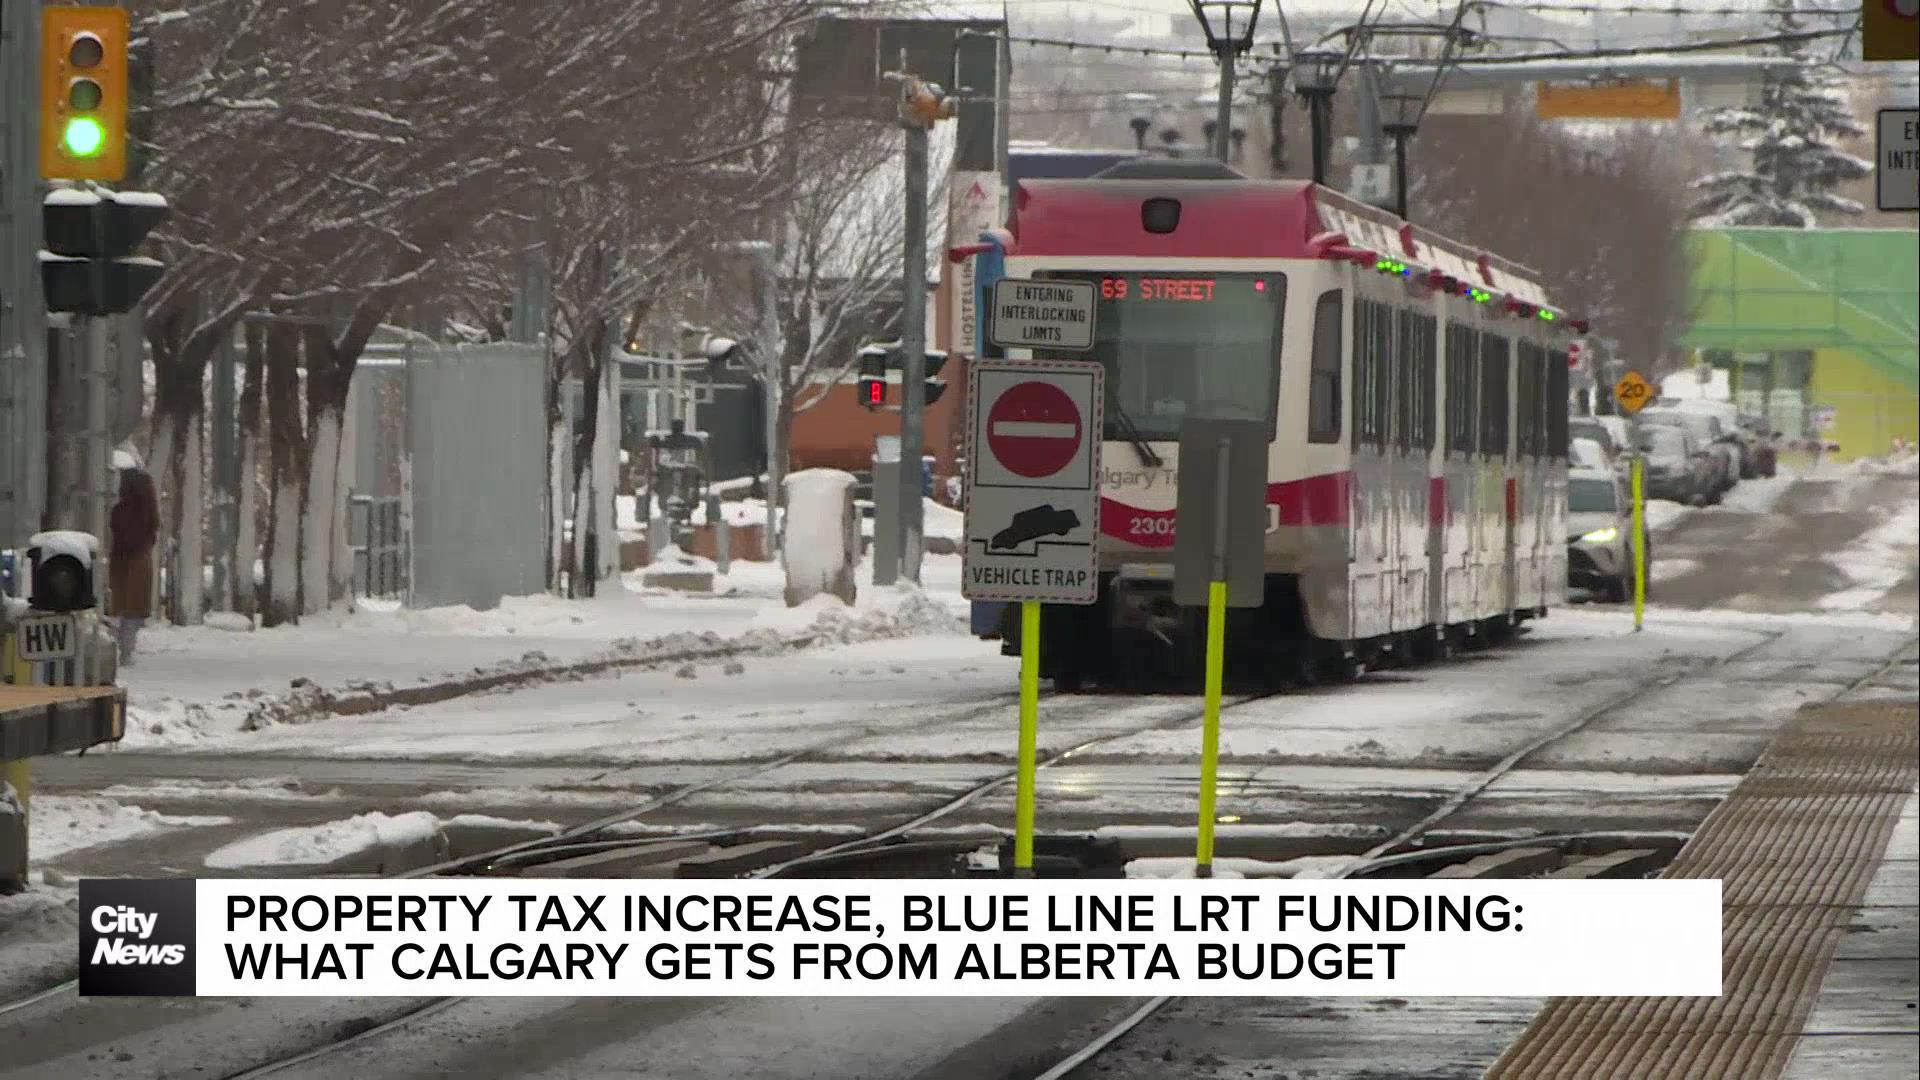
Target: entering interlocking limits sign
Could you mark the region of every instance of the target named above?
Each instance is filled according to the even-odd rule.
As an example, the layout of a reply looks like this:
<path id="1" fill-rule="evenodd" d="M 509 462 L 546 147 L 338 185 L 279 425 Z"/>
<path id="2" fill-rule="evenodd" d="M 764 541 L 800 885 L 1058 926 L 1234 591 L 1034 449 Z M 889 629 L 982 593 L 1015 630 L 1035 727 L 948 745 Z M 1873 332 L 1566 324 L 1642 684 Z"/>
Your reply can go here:
<path id="1" fill-rule="evenodd" d="M 1088 350 L 1093 347 L 1096 300 L 1094 286 L 1089 282 L 1003 279 L 995 283 L 992 319 L 992 340 L 1000 347 L 1059 350 Z"/>
<path id="2" fill-rule="evenodd" d="M 1637 413 L 1652 400 L 1652 388 L 1648 381 L 1638 373 L 1629 371 L 1616 385 L 1614 389 L 1616 401 L 1623 410 L 1629 414 Z"/>
<path id="3" fill-rule="evenodd" d="M 1920 211 L 1920 109 L 1886 109 L 1878 111 L 1876 159 L 1878 209 L 1884 212 Z"/>
<path id="4" fill-rule="evenodd" d="M 1097 362 L 979 361 L 970 365 L 968 476 L 963 592 L 969 599 L 1090 605 L 1097 600 L 1098 460 L 1101 435 L 1104 370 Z"/>

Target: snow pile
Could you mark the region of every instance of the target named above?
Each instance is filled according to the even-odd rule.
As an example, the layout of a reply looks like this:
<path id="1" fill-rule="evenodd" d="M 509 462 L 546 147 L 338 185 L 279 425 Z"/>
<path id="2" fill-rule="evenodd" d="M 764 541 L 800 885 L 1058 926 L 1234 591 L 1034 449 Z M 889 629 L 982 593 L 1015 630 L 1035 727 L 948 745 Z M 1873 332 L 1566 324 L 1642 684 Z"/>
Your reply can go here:
<path id="1" fill-rule="evenodd" d="M 301 781 L 293 777 L 268 777 L 222 782 L 175 779 L 152 781 L 137 785 L 116 785 L 101 792 L 102 797 L 110 799 L 135 799 L 184 801 L 201 800 L 216 802 L 300 802 L 333 801 L 344 797 L 336 789 L 322 794 L 303 791 Z"/>
<path id="2" fill-rule="evenodd" d="M 670 546 L 663 549 L 647 569 L 674 572 L 702 572 L 711 574 L 717 572 L 717 564 L 706 558 L 683 550 L 676 546 Z"/>
<path id="3" fill-rule="evenodd" d="M 1820 609 L 1830 611 L 1865 611 L 1915 573 L 1917 548 L 1920 544 L 1920 501 L 1909 500 L 1887 521 L 1866 533 L 1826 561 L 1852 582 L 1850 587 L 1822 598 L 1819 602 Z"/>
<path id="4" fill-rule="evenodd" d="M 903 637 L 921 633 L 954 633 L 965 629 L 964 622 L 949 606 L 907 583 L 890 588 L 874 590 L 865 604 L 852 608 L 830 594 L 817 595 L 795 608 L 767 611 L 756 622 L 756 629 L 802 631 L 841 645 L 879 638 Z"/>
<path id="5" fill-rule="evenodd" d="M 440 820 L 428 811 L 415 811 L 394 817 L 376 811 L 345 820 L 278 830 L 231 843 L 206 856 L 205 865 L 216 870 L 276 866 L 322 866 L 377 847 L 400 846 L 435 837 L 440 831 Z"/>
<path id="6" fill-rule="evenodd" d="M 210 827 L 231 824 L 231 818 L 210 816 L 179 816 L 167 815 L 124 804 L 109 798 L 39 795 L 34 798 L 28 820 L 30 852 L 36 860 L 56 857 L 87 849 L 120 842 L 176 828 Z"/>
<path id="7" fill-rule="evenodd" d="M 0 895 L 0 980 L 0 1001 L 23 997 L 71 976 L 76 960 L 75 943 L 78 939 L 78 892 L 57 875 L 33 874 L 29 876 L 29 888 L 16 895 Z"/>
<path id="8" fill-rule="evenodd" d="M 1777 473 L 1774 477 L 1745 480 L 1736 485 L 1734 489 L 1726 494 L 1718 509 L 1755 514 L 1771 513 L 1780 498 L 1797 478 L 1784 473 Z"/>
<path id="9" fill-rule="evenodd" d="M 1643 512 L 1645 527 L 1649 533 L 1661 531 L 1670 527 L 1689 514 L 1692 508 L 1673 501 L 1657 499 L 1646 500 Z"/>
<path id="10" fill-rule="evenodd" d="M 1285 862 L 1266 861 L 1249 858 L 1216 858 L 1212 862 L 1212 876 L 1217 879 L 1287 878 L 1298 876 L 1291 861 Z M 1192 857 L 1155 857 L 1130 860 L 1124 868 L 1127 878 L 1169 880 L 1194 878 L 1195 863 Z"/>

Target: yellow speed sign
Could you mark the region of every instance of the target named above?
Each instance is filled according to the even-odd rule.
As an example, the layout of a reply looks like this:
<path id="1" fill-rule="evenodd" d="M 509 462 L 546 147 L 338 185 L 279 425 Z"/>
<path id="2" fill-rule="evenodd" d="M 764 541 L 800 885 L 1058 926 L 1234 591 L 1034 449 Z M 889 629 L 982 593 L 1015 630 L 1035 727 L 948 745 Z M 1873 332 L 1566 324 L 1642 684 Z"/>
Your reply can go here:
<path id="1" fill-rule="evenodd" d="M 1630 371 L 1617 383 L 1614 389 L 1615 398 L 1621 408 L 1628 414 L 1637 413 L 1652 400 L 1653 392 L 1650 383 L 1638 373 Z"/>

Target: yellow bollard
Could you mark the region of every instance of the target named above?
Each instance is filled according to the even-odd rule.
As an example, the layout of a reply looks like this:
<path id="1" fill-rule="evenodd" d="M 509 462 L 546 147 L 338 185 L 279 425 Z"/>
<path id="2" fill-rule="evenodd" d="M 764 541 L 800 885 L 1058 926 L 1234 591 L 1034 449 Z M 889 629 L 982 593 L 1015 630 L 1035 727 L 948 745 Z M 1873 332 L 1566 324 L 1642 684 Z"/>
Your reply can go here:
<path id="1" fill-rule="evenodd" d="M 1035 820 L 1035 777 L 1037 766 L 1037 710 L 1041 615 L 1041 604 L 1035 601 L 1023 601 L 1022 608 L 1020 703 L 1014 866 L 1016 876 L 1031 876 L 1033 865 L 1033 835 Z"/>
<path id="2" fill-rule="evenodd" d="M 1209 584 L 1206 649 L 1205 696 L 1196 878 L 1210 878 L 1214 846 L 1220 712 L 1224 661 L 1224 618 L 1227 605 L 1227 582 L 1215 581 Z"/>
<path id="3" fill-rule="evenodd" d="M 1645 507 L 1643 477 L 1643 458 L 1637 455 L 1632 459 L 1631 474 L 1633 509 L 1632 557 L 1634 561 L 1634 630 L 1639 633 L 1643 627 L 1645 604 L 1646 568 L 1645 555 Z"/>

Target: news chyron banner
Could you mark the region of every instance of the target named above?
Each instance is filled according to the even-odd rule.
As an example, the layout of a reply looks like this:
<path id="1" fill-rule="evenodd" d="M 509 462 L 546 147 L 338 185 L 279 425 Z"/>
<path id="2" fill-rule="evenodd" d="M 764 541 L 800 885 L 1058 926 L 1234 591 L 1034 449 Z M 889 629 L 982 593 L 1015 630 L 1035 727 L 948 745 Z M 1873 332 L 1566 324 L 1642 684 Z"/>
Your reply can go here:
<path id="1" fill-rule="evenodd" d="M 1721 990 L 1721 887 L 1715 880 L 1346 882 L 1301 880 L 889 881 L 549 881 L 482 879 L 432 881 L 183 879 L 83 881 L 80 888 L 80 993 L 91 996 L 891 996 L 1717 996 Z"/>

